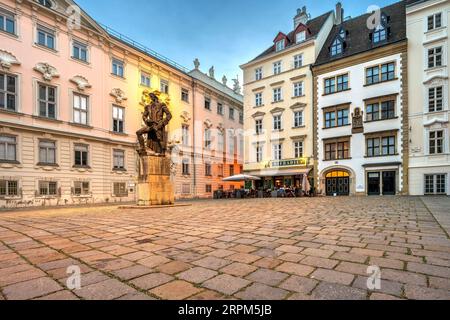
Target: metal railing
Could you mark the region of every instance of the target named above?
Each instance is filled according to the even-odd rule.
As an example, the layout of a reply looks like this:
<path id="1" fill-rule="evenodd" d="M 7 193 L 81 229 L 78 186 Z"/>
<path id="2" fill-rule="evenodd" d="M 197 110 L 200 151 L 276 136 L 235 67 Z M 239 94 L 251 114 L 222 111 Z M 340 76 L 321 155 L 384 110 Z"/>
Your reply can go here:
<path id="1" fill-rule="evenodd" d="M 113 29 L 101 23 L 98 24 L 110 35 L 120 41 L 125 43 L 138 50 L 154 58 L 175 68 L 185 73 L 187 73 L 191 70 L 174 61 L 141 44 Z"/>

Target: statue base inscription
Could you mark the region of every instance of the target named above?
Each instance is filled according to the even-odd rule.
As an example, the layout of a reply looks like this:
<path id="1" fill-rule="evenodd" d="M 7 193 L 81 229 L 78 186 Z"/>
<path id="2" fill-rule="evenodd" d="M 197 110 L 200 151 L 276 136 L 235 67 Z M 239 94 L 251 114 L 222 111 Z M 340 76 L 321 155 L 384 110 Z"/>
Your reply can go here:
<path id="1" fill-rule="evenodd" d="M 137 202 L 138 206 L 153 206 L 172 205 L 175 203 L 174 188 L 171 179 L 171 162 L 169 158 L 162 156 L 144 154 L 140 154 L 139 159 L 140 164 L 139 166 L 138 189 L 137 187 L 138 195 L 138 200 Z"/>

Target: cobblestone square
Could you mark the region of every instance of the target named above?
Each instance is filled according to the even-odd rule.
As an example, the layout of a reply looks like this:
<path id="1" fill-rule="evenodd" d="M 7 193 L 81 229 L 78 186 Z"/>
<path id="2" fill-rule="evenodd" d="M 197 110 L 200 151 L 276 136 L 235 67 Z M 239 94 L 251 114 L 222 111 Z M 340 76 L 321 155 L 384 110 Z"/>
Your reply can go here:
<path id="1" fill-rule="evenodd" d="M 192 206 L 149 210 L 124 210 L 113 207 L 46 209 L 0 213 L 0 299 L 188 299 L 290 299 L 450 299 L 450 241 L 449 234 L 450 198 L 402 197 L 352 198 L 320 198 L 266 199 L 192 202 Z M 378 266 L 381 270 L 381 288 L 373 290 L 368 289 L 367 281 L 373 274 L 367 271 L 370 266 Z M 73 273 L 66 273 L 71 266 L 79 267 L 81 289 L 69 290 Z"/>

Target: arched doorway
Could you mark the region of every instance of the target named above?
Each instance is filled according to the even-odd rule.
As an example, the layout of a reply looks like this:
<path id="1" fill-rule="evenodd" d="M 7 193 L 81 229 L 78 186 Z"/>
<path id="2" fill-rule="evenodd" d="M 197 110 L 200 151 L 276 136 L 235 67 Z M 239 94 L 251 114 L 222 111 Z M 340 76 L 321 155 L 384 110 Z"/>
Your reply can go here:
<path id="1" fill-rule="evenodd" d="M 342 170 L 334 170 L 329 172 L 325 175 L 325 179 L 326 195 L 329 196 L 350 196 L 350 175 L 348 171 Z"/>

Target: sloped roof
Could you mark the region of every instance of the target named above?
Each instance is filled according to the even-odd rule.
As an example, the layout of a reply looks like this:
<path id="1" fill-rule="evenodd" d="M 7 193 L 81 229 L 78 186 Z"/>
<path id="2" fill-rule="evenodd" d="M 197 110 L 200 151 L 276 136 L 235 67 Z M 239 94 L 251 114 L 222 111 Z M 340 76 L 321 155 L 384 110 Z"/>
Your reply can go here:
<path id="1" fill-rule="evenodd" d="M 316 61 L 315 66 L 328 63 L 384 46 L 399 42 L 406 39 L 406 5 L 407 1 L 401 1 L 381 9 L 382 14 L 385 14 L 388 18 L 388 23 L 387 25 L 389 33 L 387 40 L 379 43 L 373 43 L 370 38 L 370 34 L 374 31 L 367 28 L 367 24 L 368 18 L 373 14 L 366 14 L 344 21 L 339 25 L 335 25 L 332 29 Z M 343 53 L 335 56 L 330 56 L 330 48 L 333 42 L 339 34 L 342 28 L 347 32 L 345 37 Z"/>
<path id="2" fill-rule="evenodd" d="M 307 39 L 315 38 L 322 28 L 329 16 L 334 13 L 330 10 L 329 12 L 310 20 L 306 23 L 306 27 L 307 27 L 309 31 L 309 35 L 307 35 Z M 288 41 L 286 45 L 286 49 L 296 44 L 295 34 L 295 30 L 292 30 L 287 36 Z M 270 47 L 251 61 L 255 61 L 276 51 L 275 45 L 273 45 Z"/>

